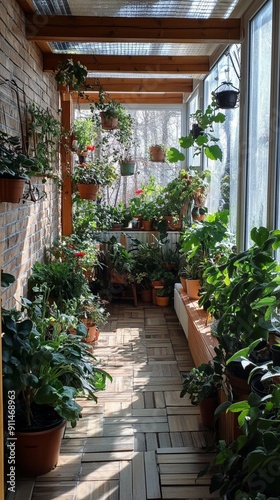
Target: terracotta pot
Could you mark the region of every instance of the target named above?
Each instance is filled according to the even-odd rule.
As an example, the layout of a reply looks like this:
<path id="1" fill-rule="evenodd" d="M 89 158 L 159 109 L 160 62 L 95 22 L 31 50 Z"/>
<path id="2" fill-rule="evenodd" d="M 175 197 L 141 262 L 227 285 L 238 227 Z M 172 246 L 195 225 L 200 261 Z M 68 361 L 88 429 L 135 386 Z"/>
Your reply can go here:
<path id="1" fill-rule="evenodd" d="M 96 200 L 97 194 L 99 190 L 99 185 L 97 184 L 82 184 L 78 183 L 78 188 L 79 194 L 81 199 L 94 200 L 92 201 Z"/>
<path id="2" fill-rule="evenodd" d="M 101 119 L 101 123 L 103 130 L 112 130 L 118 128 L 118 118 L 116 117 L 111 117 L 107 119 L 104 112 L 101 112 L 100 115 Z"/>
<path id="3" fill-rule="evenodd" d="M 142 222 L 142 226 L 144 230 L 149 231 L 151 230 L 152 225 L 152 221 L 148 221 L 144 220 Z"/>
<path id="4" fill-rule="evenodd" d="M 111 283 L 113 283 L 127 285 L 127 282 L 126 275 L 119 274 L 119 273 L 113 270 L 112 269 L 110 279 Z"/>
<path id="5" fill-rule="evenodd" d="M 56 426 L 43 431 L 35 432 L 16 432 L 16 448 L 15 452 L 17 468 L 25 475 L 34 477 L 39 475 L 46 474 L 56 467 L 59 456 L 61 442 L 63 435 L 66 422 L 62 421 Z"/>
<path id="6" fill-rule="evenodd" d="M 214 397 L 208 397 L 203 400 L 199 405 L 202 421 L 203 425 L 208 428 L 213 430 L 214 426 L 214 414 L 216 409 L 218 405 L 217 397 L 213 396 Z"/>
<path id="7" fill-rule="evenodd" d="M 156 146 L 151 146 L 149 150 L 150 156 L 150 161 L 155 162 L 165 162 L 165 153 L 160 147 Z"/>
<path id="8" fill-rule="evenodd" d="M 83 342 L 90 343 L 97 341 L 100 333 L 98 327 L 93 323 L 86 319 L 84 319 L 83 322 L 87 327 L 88 329 L 88 335 L 83 340 Z"/>
<path id="9" fill-rule="evenodd" d="M 152 282 L 151 280 L 151 285 L 153 288 L 158 287 L 163 287 L 164 285 L 164 281 L 160 280 L 153 280 Z"/>
<path id="10" fill-rule="evenodd" d="M 141 294 L 141 298 L 143 302 L 152 302 L 152 289 L 142 289 L 140 293 Z"/>
<path id="11" fill-rule="evenodd" d="M 187 286 L 186 282 L 187 282 L 186 278 L 180 277 L 180 281 L 182 285 L 184 293 L 185 292 L 187 292 Z"/>
<path id="12" fill-rule="evenodd" d="M 25 181 L 24 179 L 19 179 L 1 178 L 0 176 L 0 202 L 20 203 L 18 202 L 20 202 L 23 196 L 24 191 Z"/>
<path id="13" fill-rule="evenodd" d="M 182 220 L 176 220 L 176 222 L 174 222 L 174 217 L 172 216 L 164 216 L 165 221 L 166 219 L 168 229 L 172 231 L 180 231 L 182 228 Z"/>
<path id="14" fill-rule="evenodd" d="M 187 293 L 190 299 L 195 300 L 199 299 L 199 297 L 198 293 L 200 289 L 200 281 L 199 279 L 195 279 L 191 280 L 192 279 L 187 279 L 186 282 Z"/>
<path id="15" fill-rule="evenodd" d="M 163 307 L 165 307 L 169 305 L 170 297 L 160 297 L 156 295 L 156 297 L 155 295 L 156 305 Z"/>

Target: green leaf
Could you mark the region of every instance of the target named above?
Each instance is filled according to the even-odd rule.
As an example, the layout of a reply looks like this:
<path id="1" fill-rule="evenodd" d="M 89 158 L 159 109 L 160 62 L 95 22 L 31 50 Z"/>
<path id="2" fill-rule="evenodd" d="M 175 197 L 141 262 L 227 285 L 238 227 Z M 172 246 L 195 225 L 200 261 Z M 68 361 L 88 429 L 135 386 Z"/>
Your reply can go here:
<path id="1" fill-rule="evenodd" d="M 193 146 L 194 144 L 194 139 L 192 135 L 193 134 L 189 134 L 189 135 L 185 137 L 181 137 L 179 140 L 179 144 L 185 149 L 187 149 Z"/>
<path id="2" fill-rule="evenodd" d="M 173 147 L 172 147 L 167 151 L 166 155 L 169 162 L 174 163 L 179 162 L 177 161 L 182 161 L 185 159 L 185 155 L 177 149 Z"/>
<path id="3" fill-rule="evenodd" d="M 209 146 L 205 147 L 205 154 L 209 159 L 214 160 L 218 160 L 222 161 L 223 155 L 221 148 L 217 145 L 212 145 L 214 146 Z"/>
<path id="4" fill-rule="evenodd" d="M 253 242 L 254 241 L 258 246 L 262 246 L 265 241 L 266 240 L 267 240 L 269 236 L 269 232 L 267 228 L 263 227 L 258 227 L 260 228 L 254 227 L 251 231 L 250 236 Z"/>

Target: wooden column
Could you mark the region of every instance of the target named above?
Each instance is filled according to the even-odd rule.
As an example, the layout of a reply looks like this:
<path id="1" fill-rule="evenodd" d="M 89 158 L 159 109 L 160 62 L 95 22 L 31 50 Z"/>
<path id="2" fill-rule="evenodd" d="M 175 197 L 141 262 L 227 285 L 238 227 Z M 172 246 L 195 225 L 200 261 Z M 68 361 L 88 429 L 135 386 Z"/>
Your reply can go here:
<path id="1" fill-rule="evenodd" d="M 72 232 L 72 175 L 71 177 L 72 169 L 72 157 L 70 145 L 71 141 L 71 137 L 62 141 L 61 153 L 62 175 L 62 190 L 61 213 L 62 236 L 70 236 Z M 63 92 L 61 95 L 61 106 L 62 112 L 61 119 L 63 128 L 67 131 L 70 131 L 71 127 L 72 113 L 72 97 L 70 92 Z"/>
<path id="2" fill-rule="evenodd" d="M 4 498 L 4 440 L 4 418 L 3 414 L 4 410 L 3 397 L 3 387 L 2 356 L 2 340 L 0 343 L 0 375 L 1 379 L 0 392 L 0 406 L 1 404 L 0 413 L 0 447 L 1 445 L 0 454 L 0 498 Z M 2 338 L 2 320 L 1 316 L 2 304 L 2 297 L 0 297 L 0 333 Z M 2 248 L 0 244 L 0 278 L 2 274 L 1 268 L 2 270 Z"/>

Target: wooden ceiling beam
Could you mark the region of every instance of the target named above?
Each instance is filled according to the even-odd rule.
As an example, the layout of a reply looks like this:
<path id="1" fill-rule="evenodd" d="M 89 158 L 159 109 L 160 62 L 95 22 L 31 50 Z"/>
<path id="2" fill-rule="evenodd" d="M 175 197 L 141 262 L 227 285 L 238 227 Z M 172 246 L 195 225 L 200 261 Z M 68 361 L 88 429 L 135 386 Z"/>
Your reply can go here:
<path id="1" fill-rule="evenodd" d="M 156 94 L 148 93 L 118 93 L 110 92 L 108 95 L 110 99 L 114 99 L 114 100 L 123 104 L 182 104 L 184 101 L 183 97 L 184 97 L 183 93 L 154 93 Z M 73 93 L 72 96 L 73 102 L 86 103 L 94 102 L 98 100 L 98 94 L 90 93 L 85 93 L 85 95 L 82 99 L 77 93 Z"/>
<path id="2" fill-rule="evenodd" d="M 226 43 L 235 43 L 241 41 L 241 23 L 240 19 L 231 18 L 227 19 L 214 18 L 204 19 L 162 18 L 94 17 L 88 16 L 42 16 L 26 14 L 26 34 L 28 40 L 37 41 L 41 40 L 57 42 L 121 42 L 176 43 L 205 43 L 209 42 Z"/>
<path id="3" fill-rule="evenodd" d="M 191 93 L 193 89 L 193 80 L 185 78 L 140 78 L 142 79 L 134 78 L 104 78 L 93 79 L 95 78 L 87 78 L 87 84 L 92 86 L 94 91 L 96 91 L 96 82 L 107 92 L 133 92 L 140 93 L 173 92 L 182 92 Z"/>
<path id="4" fill-rule="evenodd" d="M 55 71 L 61 61 L 66 61 L 70 56 L 76 62 L 78 61 L 87 67 L 88 72 L 127 73 L 162 74 L 175 74 L 179 76 L 181 74 L 208 74 L 209 70 L 209 56 L 132 56 L 76 55 L 66 55 L 49 53 L 43 55 L 43 71 Z"/>

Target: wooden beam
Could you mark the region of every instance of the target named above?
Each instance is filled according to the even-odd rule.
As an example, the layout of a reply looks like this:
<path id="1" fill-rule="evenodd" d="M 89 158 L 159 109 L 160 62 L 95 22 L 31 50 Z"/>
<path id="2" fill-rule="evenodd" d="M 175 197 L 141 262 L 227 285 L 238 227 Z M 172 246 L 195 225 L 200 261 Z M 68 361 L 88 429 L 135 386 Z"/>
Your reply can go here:
<path id="1" fill-rule="evenodd" d="M 148 74 L 154 73 L 159 74 L 190 74 L 208 74 L 209 70 L 209 56 L 127 56 L 81 55 L 49 54 L 43 54 L 43 71 L 55 71 L 60 61 L 66 61 L 70 56 L 75 62 L 79 61 L 86 66 L 89 72 L 136 73 L 138 72 Z"/>
<path id="2" fill-rule="evenodd" d="M 18 4 L 24 12 L 25 14 L 34 15 L 35 17 L 35 9 L 32 0 L 16 0 Z M 34 17 L 33 23 L 35 22 L 35 18 Z"/>
<path id="3" fill-rule="evenodd" d="M 107 92 L 139 92 L 144 93 L 167 92 L 182 92 L 191 93 L 193 89 L 193 80 L 185 78 L 144 78 L 140 79 L 136 78 L 104 78 L 106 77 L 97 79 L 99 85 Z M 96 79 L 88 78 L 87 81 L 87 85 L 92 85 L 93 89 L 96 89 Z"/>
<path id="4" fill-rule="evenodd" d="M 66 41 L 89 42 L 117 42 L 180 43 L 201 43 L 212 42 L 235 43 L 241 40 L 240 19 L 231 18 L 227 19 L 214 18 L 206 19 L 160 18 L 95 17 L 87 16 L 38 16 L 27 14 L 26 19 L 26 32 L 28 40 Z M 42 17 L 45 18 L 42 23 Z"/>
<path id="5" fill-rule="evenodd" d="M 111 93 L 111 91 L 108 95 L 109 99 L 113 99 L 123 104 L 183 104 L 183 93 L 147 93 L 128 93 L 124 94 L 120 93 Z M 72 96 L 73 102 L 87 103 L 94 102 L 98 100 L 98 94 L 90 93 L 86 93 L 84 98 L 79 97 L 77 93 L 73 93 Z"/>

